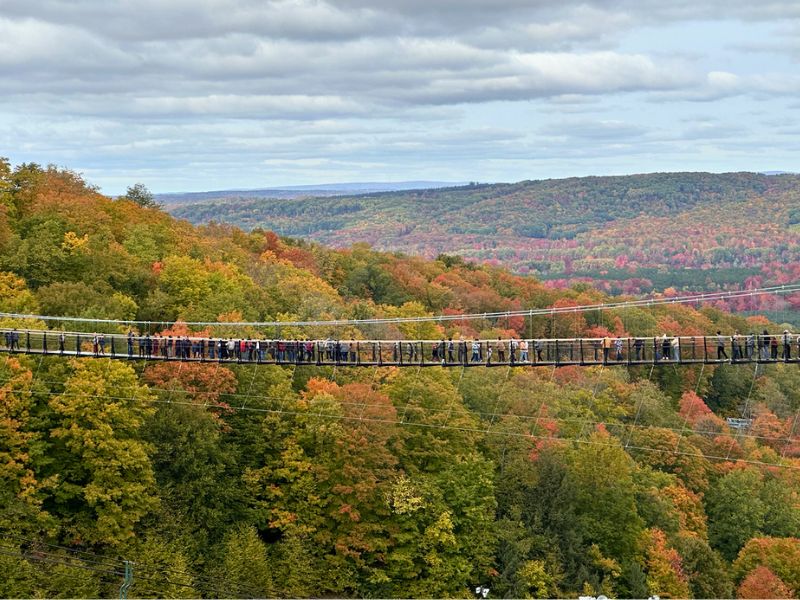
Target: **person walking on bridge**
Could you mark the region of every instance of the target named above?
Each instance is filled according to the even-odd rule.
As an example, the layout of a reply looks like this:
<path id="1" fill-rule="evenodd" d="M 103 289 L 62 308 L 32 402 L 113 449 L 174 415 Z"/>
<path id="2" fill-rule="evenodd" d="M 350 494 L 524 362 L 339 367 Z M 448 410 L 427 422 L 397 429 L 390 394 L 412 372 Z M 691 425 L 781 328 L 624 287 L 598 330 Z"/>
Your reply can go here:
<path id="1" fill-rule="evenodd" d="M 636 338 L 633 343 L 635 355 L 635 360 L 638 361 L 642 360 L 643 355 L 644 343 L 644 338 Z"/>
<path id="2" fill-rule="evenodd" d="M 759 338 L 759 347 L 760 355 L 762 360 L 769 360 L 770 345 L 771 341 L 768 330 L 764 329 L 762 334 Z"/>
<path id="3" fill-rule="evenodd" d="M 536 354 L 536 358 L 537 362 L 543 362 L 543 356 L 542 354 L 543 350 L 543 341 L 539 339 L 534 340 L 534 349 Z"/>
<path id="4" fill-rule="evenodd" d="M 503 363 L 505 362 L 506 344 L 498 337 L 495 347 L 497 351 L 498 358 L 498 362 Z"/>
<path id="5" fill-rule="evenodd" d="M 670 360 L 671 352 L 671 343 L 666 333 L 663 333 L 661 340 L 661 349 L 662 359 L 666 360 Z"/>
<path id="6" fill-rule="evenodd" d="M 471 362 L 480 362 L 480 341 L 474 340 L 471 345 L 472 354 L 471 358 Z"/>
<path id="7" fill-rule="evenodd" d="M 791 353 L 792 335 L 787 328 L 787 330 L 784 330 L 782 339 L 783 343 L 783 347 L 782 358 L 785 362 L 791 359 Z"/>
<path id="8" fill-rule="evenodd" d="M 726 336 L 722 335 L 720 330 L 716 331 L 717 349 L 717 360 L 730 360 L 726 352 Z"/>
<path id="9" fill-rule="evenodd" d="M 744 358 L 742 351 L 741 340 L 741 336 L 736 329 L 732 338 L 732 351 L 733 361 L 740 360 Z"/>
<path id="10" fill-rule="evenodd" d="M 606 336 L 602 339 L 603 359 L 603 364 L 608 363 L 610 354 L 610 351 L 613 346 L 613 341 L 610 336 Z"/>

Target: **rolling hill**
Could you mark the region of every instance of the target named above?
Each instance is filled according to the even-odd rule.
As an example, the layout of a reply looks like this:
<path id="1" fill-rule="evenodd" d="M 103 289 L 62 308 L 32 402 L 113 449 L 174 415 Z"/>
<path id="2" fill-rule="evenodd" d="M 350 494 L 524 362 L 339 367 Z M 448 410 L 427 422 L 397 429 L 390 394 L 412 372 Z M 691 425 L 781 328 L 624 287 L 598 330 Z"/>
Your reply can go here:
<path id="1" fill-rule="evenodd" d="M 662 173 L 614 177 L 591 177 L 394 192 L 324 198 L 241 198 L 234 202 L 204 202 L 172 209 L 172 215 L 198 223 L 213 221 L 230 223 L 246 229 L 262 228 L 340 248 L 364 241 L 380 251 L 397 251 L 429 257 L 451 253 L 469 260 L 501 264 L 516 272 L 555 281 L 585 279 L 611 292 L 639 293 L 668 287 L 703 289 L 731 285 L 752 278 L 762 282 L 778 283 L 800 275 L 800 176 L 745 173 Z"/>
<path id="2" fill-rule="evenodd" d="M 289 199 L 351 195 L 439 188 L 461 185 L 450 182 L 424 181 L 402 181 L 400 182 L 360 182 L 285 186 L 272 188 L 252 189 L 234 189 L 196 192 L 182 192 L 157 194 L 154 198 L 168 209 L 197 203 L 220 202 L 236 202 L 243 199 L 268 198 L 280 198 Z"/>
<path id="3" fill-rule="evenodd" d="M 3 351 L 0 375 L 0 598 L 116 597 L 126 568 L 134 570 L 130 598 L 317 598 L 471 597 L 477 581 L 497 597 L 576 597 L 582 594 L 674 598 L 786 597 L 800 586 L 800 371 L 794 364 L 724 365 L 470 369 L 248 365 L 230 361 L 164 362 L 29 354 Z M 96 332 L 227 337 L 367 338 L 481 338 L 686 335 L 784 328 L 782 322 L 728 312 L 724 306 L 661 304 L 652 307 L 459 321 L 291 327 L 186 323 L 192 321 L 394 318 L 540 307 L 572 307 L 616 300 L 584 284 L 558 290 L 496 266 L 470 264 L 454 256 L 433 260 L 374 251 L 362 246 L 338 250 L 265 232 L 218 225 L 197 227 L 134 201 L 104 197 L 74 172 L 28 164 L 13 169 L 0 157 L 0 328 L 21 332 L 51 326 L 53 344 L 61 327 L 85 333 L 85 350 Z M 725 417 L 752 417 L 748 430 L 734 429 Z"/>

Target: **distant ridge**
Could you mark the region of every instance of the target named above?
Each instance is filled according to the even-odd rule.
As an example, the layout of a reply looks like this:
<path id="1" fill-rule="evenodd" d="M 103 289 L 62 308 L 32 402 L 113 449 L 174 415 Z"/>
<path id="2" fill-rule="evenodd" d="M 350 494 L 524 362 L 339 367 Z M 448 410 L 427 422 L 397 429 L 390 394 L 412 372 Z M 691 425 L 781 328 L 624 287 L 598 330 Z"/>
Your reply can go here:
<path id="1" fill-rule="evenodd" d="M 184 192 L 155 194 L 157 200 L 167 206 L 174 206 L 208 201 L 238 199 L 273 198 L 289 199 L 310 196 L 324 197 L 355 194 L 363 194 L 457 187 L 467 185 L 466 182 L 418 181 L 384 182 L 359 182 L 282 186 L 271 188 L 215 190 L 199 192 Z"/>
<path id="2" fill-rule="evenodd" d="M 168 208 L 172 214 L 195 223 L 214 221 L 237 225 L 245 229 L 262 228 L 340 248 L 364 242 L 377 249 L 435 258 L 441 254 L 456 255 L 464 260 L 502 264 L 518 273 L 531 274 L 559 285 L 582 280 L 616 293 L 648 293 L 655 289 L 707 289 L 713 285 L 735 285 L 752 278 L 793 277 L 800 253 L 800 175 L 689 172 L 558 179 L 368 193 L 334 194 L 322 199 L 316 191 L 305 191 L 306 196 L 197 201 Z"/>

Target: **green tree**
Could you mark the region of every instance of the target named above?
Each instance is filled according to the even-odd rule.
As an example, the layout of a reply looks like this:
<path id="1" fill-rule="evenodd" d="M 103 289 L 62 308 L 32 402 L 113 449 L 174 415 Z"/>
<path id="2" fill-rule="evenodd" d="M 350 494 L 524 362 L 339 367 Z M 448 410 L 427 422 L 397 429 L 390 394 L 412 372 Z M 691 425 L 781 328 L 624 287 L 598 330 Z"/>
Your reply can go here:
<path id="1" fill-rule="evenodd" d="M 773 477 L 766 478 L 760 494 L 765 507 L 765 517 L 763 532 L 767 535 L 775 537 L 800 537 L 800 490 L 778 477 Z"/>
<path id="2" fill-rule="evenodd" d="M 60 479 L 46 506 L 60 517 L 68 541 L 116 546 L 132 538 L 136 523 L 157 505 L 157 497 L 153 494 L 154 480 L 148 445 L 140 439 L 140 430 L 146 417 L 154 411 L 149 404 L 154 398 L 149 389 L 138 383 L 135 373 L 129 365 L 111 361 L 88 360 L 73 362 L 73 372 L 65 382 L 63 392 L 49 401 L 57 424 L 50 433 L 55 442 L 49 470 Z"/>
<path id="3" fill-rule="evenodd" d="M 133 299 L 119 292 L 114 291 L 106 284 L 100 284 L 90 285 L 84 282 L 57 282 L 38 288 L 36 295 L 44 313 L 48 315 L 80 316 L 89 318 L 130 320 L 136 317 L 137 305 Z"/>
<path id="4" fill-rule="evenodd" d="M 170 392 L 162 392 L 167 405 L 162 403 L 142 428 L 141 437 L 153 447 L 152 460 L 157 485 L 161 499 L 177 517 L 196 545 L 203 550 L 221 538 L 225 527 L 242 516 L 244 510 L 241 486 L 238 484 L 239 470 L 231 449 L 226 441 L 222 430 L 224 426 L 214 415 L 200 407 L 169 403 Z M 182 399 L 178 394 L 174 399 Z"/>
<path id="5" fill-rule="evenodd" d="M 73 554 L 46 546 L 42 546 L 42 553 L 33 553 L 35 557 L 27 558 L 21 557 L 25 550 L 12 540 L 3 540 L 3 552 L 0 556 L 0 596 L 7 598 L 103 598 L 101 578 L 97 571 L 106 569 L 86 561 L 76 560 Z"/>
<path id="6" fill-rule="evenodd" d="M 749 468 L 732 471 L 718 480 L 709 490 L 706 500 L 706 506 L 709 519 L 709 538 L 711 545 L 717 549 L 729 560 L 733 559 L 745 542 L 761 531 L 765 523 L 766 507 L 760 496 L 763 484 L 760 472 Z"/>
<path id="7" fill-rule="evenodd" d="M 596 432 L 589 437 L 587 444 L 581 444 L 572 451 L 572 459 L 567 475 L 575 489 L 575 511 L 584 539 L 590 543 L 596 543 L 604 554 L 621 561 L 634 556 L 643 524 L 636 509 L 633 475 L 634 464 L 617 440 L 606 433 Z"/>
<path id="8" fill-rule="evenodd" d="M 733 593 L 733 584 L 729 567 L 720 555 L 709 546 L 707 542 L 694 535 L 683 535 L 676 537 L 675 546 L 681 556 L 683 570 L 688 578 L 692 598 L 731 598 Z"/>
<path id="9" fill-rule="evenodd" d="M 129 555 L 134 564 L 133 584 L 129 591 L 129 597 L 150 597 L 154 595 L 161 598 L 195 598 L 199 596 L 187 557 L 178 543 L 169 543 L 151 533 L 146 540 L 137 543 L 133 552 Z"/>
<path id="10" fill-rule="evenodd" d="M 121 197 L 121 198 L 135 203 L 144 208 L 160 209 L 162 205 L 155 200 L 154 196 L 144 184 L 140 183 L 138 183 L 128 187 L 125 195 Z"/>
<path id="11" fill-rule="evenodd" d="M 710 388 L 706 398 L 708 407 L 716 413 L 735 415 L 740 414 L 740 408 L 750 393 L 753 382 L 753 373 L 746 369 L 742 369 L 729 365 L 720 365 L 715 370 L 710 382 Z"/>
<path id="12" fill-rule="evenodd" d="M 212 596 L 235 598 L 274 597 L 275 584 L 268 559 L 266 546 L 260 538 L 255 527 L 242 524 L 236 526 L 226 535 L 222 545 L 221 557 L 216 567 L 210 570 L 211 580 L 207 593 Z"/>

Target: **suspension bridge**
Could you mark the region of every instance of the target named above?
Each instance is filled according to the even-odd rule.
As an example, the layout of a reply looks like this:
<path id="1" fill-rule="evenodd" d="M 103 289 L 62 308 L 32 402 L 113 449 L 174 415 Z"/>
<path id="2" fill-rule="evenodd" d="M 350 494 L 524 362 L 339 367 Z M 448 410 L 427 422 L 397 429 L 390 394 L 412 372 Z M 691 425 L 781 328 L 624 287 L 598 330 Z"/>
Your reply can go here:
<path id="1" fill-rule="evenodd" d="M 168 334 L 177 323 L 9 313 L 0 313 L 0 319 L 24 323 L 45 323 L 44 327 L 0 329 L 0 352 L 71 357 L 90 357 L 137 361 L 244 363 L 249 364 L 366 367 L 451 367 L 641 365 L 745 364 L 800 363 L 800 335 L 787 331 L 724 335 L 720 334 L 691 336 L 538 338 L 456 339 L 450 337 L 438 339 L 286 339 L 279 337 L 221 337 L 208 334 L 180 335 Z M 753 296 L 779 296 L 800 292 L 800 282 L 771 287 L 577 306 L 568 306 L 499 312 L 428 316 L 326 320 L 247 322 L 181 322 L 186 330 L 212 330 L 220 326 L 258 330 L 286 327 L 364 328 L 368 326 L 458 322 L 481 320 L 497 323 L 502 318 L 544 316 L 573 315 L 595 311 L 623 311 L 628 308 L 644 308 L 667 304 L 701 304 Z M 108 325 L 129 333 L 91 333 Z M 83 331 L 65 331 L 64 326 L 79 326 Z"/>
<path id="2" fill-rule="evenodd" d="M 133 335 L 34 330 L 0 329 L 0 352 L 84 358 L 105 358 L 138 361 L 243 363 L 248 364 L 362 367 L 454 367 L 640 365 L 747 364 L 800 363 L 800 335 L 786 333 L 777 335 L 622 337 L 555 339 L 437 340 L 336 340 L 242 339 L 187 336 Z"/>

